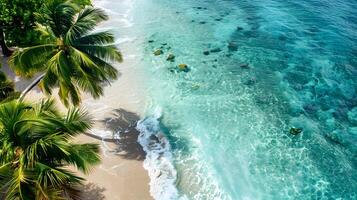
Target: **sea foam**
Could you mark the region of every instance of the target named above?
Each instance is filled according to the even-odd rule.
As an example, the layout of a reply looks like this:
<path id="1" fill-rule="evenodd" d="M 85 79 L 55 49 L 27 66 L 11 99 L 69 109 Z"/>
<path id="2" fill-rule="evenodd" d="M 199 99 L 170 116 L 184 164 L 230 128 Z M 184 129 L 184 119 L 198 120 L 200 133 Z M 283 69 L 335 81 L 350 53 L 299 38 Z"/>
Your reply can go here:
<path id="1" fill-rule="evenodd" d="M 146 157 L 144 161 L 144 167 L 148 172 L 150 179 L 150 192 L 154 199 L 159 200 L 174 200 L 179 199 L 179 195 L 176 186 L 177 172 L 173 164 L 173 156 L 170 150 L 170 146 L 169 142 L 160 129 L 161 110 L 157 108 L 153 116 L 145 118 L 139 121 L 136 128 L 139 132 L 138 141 L 141 145 L 146 153 Z"/>

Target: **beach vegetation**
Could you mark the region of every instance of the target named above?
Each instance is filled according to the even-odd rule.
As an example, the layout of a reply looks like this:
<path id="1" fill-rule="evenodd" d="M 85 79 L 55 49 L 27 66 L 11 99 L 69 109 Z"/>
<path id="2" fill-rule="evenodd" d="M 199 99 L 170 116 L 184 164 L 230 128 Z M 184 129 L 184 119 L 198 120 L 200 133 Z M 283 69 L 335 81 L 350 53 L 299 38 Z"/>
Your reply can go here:
<path id="1" fill-rule="evenodd" d="M 24 47 L 34 45 L 39 43 L 38 39 L 40 34 L 35 29 L 35 25 L 37 21 L 37 16 L 39 12 L 40 14 L 45 7 L 45 5 L 50 1 L 46 0 L 0 0 L 0 44 L 2 51 L 5 56 L 11 56 L 12 50 L 8 46 Z M 83 7 L 91 4 L 91 0 L 72 0 L 73 4 Z M 60 1 L 65 2 L 65 0 Z"/>
<path id="2" fill-rule="evenodd" d="M 13 82 L 9 79 L 8 78 L 1 70 L 0 73 L 0 103 L 2 103 L 11 100 L 16 99 L 19 95 L 19 93 L 15 91 L 15 86 Z M 1 69 L 1 65 L 0 67 Z"/>
<path id="3" fill-rule="evenodd" d="M 90 0 L 0 0 L 0 41 L 3 53 L 10 56 L 9 64 L 16 74 L 28 78 L 37 77 L 21 94 L 15 90 L 15 84 L 0 70 L 0 199 L 9 200 L 49 200 L 80 199 L 82 187 L 85 179 L 75 173 L 79 171 L 85 174 L 89 173 L 93 167 L 100 163 L 99 148 L 98 144 L 74 142 L 74 138 L 90 129 L 93 121 L 86 111 L 77 107 L 81 101 L 81 93 L 85 92 L 96 98 L 100 97 L 103 93 L 103 88 L 118 77 L 118 71 L 114 68 L 113 63 L 122 61 L 122 55 L 116 46 L 113 34 L 108 31 L 95 31 L 98 24 L 108 19 L 103 10 L 92 7 Z M 42 100 L 37 103 L 30 103 L 24 100 L 27 93 L 38 85 L 45 94 L 51 95 L 54 89 L 58 87 L 58 94 L 62 102 L 67 108 L 65 113 L 61 113 L 55 106 L 53 100 Z M 10 29 L 17 23 L 21 24 L 18 30 Z M 24 13 L 15 12 L 9 14 L 17 8 Z M 16 46 L 14 52 L 7 45 Z"/>
<path id="4" fill-rule="evenodd" d="M 67 114 L 62 114 L 55 108 L 53 100 L 44 100 L 39 103 L 31 103 L 16 101 L 7 102 L 0 105 L 0 199 L 11 200 L 15 199 L 24 200 L 40 199 L 45 200 L 49 199 L 53 200 L 62 199 L 78 199 L 79 191 L 84 179 L 78 176 L 68 168 L 71 166 L 84 173 L 90 172 L 91 168 L 100 162 L 99 151 L 99 146 L 96 144 L 80 144 L 73 142 L 73 138 L 86 131 L 91 127 L 92 121 L 86 112 L 77 108 L 68 109 Z"/>
<path id="5" fill-rule="evenodd" d="M 10 46 L 27 46 L 37 44 L 38 40 L 39 33 L 34 30 L 34 26 L 36 21 L 35 13 L 40 10 L 46 1 L 44 0 L 0 0 L 0 43 L 2 51 L 5 56 L 10 56 L 13 51 L 7 47 Z"/>
<path id="6" fill-rule="evenodd" d="M 41 44 L 19 49 L 10 57 L 10 65 L 17 74 L 27 77 L 32 77 L 38 73 L 42 73 L 22 94 L 20 98 L 22 98 L 34 87 L 38 84 L 43 91 L 47 94 L 51 94 L 54 88 L 59 88 L 58 94 L 63 104 L 69 106 L 70 104 L 77 105 L 81 102 L 81 91 L 88 93 L 94 98 L 99 98 L 103 93 L 103 87 L 118 77 L 118 72 L 111 63 L 122 61 L 122 55 L 114 43 L 114 37 L 112 33 L 108 31 L 93 31 L 98 24 L 108 19 L 108 17 L 103 10 L 89 6 L 80 9 L 74 4 L 68 1 L 64 2 L 60 0 L 54 0 L 47 4 L 41 15 L 40 23 L 37 24 L 36 30 L 41 33 Z"/>
<path id="7" fill-rule="evenodd" d="M 83 7 L 89 5 L 91 5 L 91 0 L 72 0 L 73 3 Z"/>

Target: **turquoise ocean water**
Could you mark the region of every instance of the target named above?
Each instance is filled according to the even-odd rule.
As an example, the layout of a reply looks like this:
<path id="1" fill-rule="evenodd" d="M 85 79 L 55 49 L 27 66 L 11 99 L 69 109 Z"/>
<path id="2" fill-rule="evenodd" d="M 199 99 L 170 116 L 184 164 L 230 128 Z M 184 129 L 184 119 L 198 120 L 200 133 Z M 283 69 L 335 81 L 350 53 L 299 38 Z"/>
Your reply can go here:
<path id="1" fill-rule="evenodd" d="M 140 42 L 132 43 L 140 47 L 141 68 L 146 72 L 145 85 L 150 95 L 146 112 L 148 117 L 139 122 L 137 127 L 142 133 L 139 140 L 149 154 L 144 164 L 151 178 L 151 193 L 157 199 L 237 200 L 242 199 L 357 199 L 357 2 L 353 0 L 237 0 L 135 0 L 126 2 L 130 6 L 131 34 Z M 176 66 L 183 62 L 189 66 L 189 72 L 179 72 Z M 295 136 L 289 133 L 291 127 L 301 128 L 302 132 Z M 176 56 L 174 62 L 167 61 L 166 56 L 171 53 Z M 156 56 L 152 53 L 158 49 L 163 49 L 163 55 Z M 111 6 L 121 6 L 119 1 Z M 163 131 L 165 138 L 158 133 Z"/>

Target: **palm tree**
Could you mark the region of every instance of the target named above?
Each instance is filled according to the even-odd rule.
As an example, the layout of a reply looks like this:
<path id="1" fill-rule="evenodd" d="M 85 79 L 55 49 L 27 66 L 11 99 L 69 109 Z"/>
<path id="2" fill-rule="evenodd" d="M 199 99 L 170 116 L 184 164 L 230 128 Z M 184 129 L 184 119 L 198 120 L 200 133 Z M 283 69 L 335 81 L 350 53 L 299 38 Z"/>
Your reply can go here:
<path id="1" fill-rule="evenodd" d="M 113 34 L 107 31 L 94 31 L 95 27 L 101 22 L 107 20 L 108 16 L 100 9 L 89 6 L 80 9 L 73 4 L 59 0 L 52 0 L 45 8 L 39 20 L 42 23 L 37 24 L 37 30 L 41 32 L 41 38 L 42 44 L 40 45 L 20 49 L 13 54 L 10 60 L 10 64 L 16 73 L 28 77 L 32 77 L 35 73 L 44 72 L 21 94 L 21 99 L 34 87 L 38 84 L 47 94 L 51 94 L 52 88 L 59 87 L 59 95 L 62 102 L 67 106 L 69 105 L 69 100 L 75 105 L 80 104 L 80 90 L 89 93 L 95 98 L 99 98 L 103 93 L 103 83 L 108 83 L 117 78 L 118 72 L 112 65 L 113 62 L 122 62 L 122 57 L 114 43 L 114 38 Z"/>
<path id="2" fill-rule="evenodd" d="M 93 165 L 100 163 L 100 159 L 98 154 L 99 148 L 97 144 L 77 144 L 72 142 L 71 139 L 89 129 L 91 125 L 91 121 L 86 112 L 78 109 L 69 109 L 67 115 L 62 115 L 55 109 L 53 101 L 47 100 L 33 105 L 28 103 L 17 101 L 8 102 L 0 105 L 0 191 L 3 195 L 2 199 L 9 199 L 30 200 L 34 199 L 43 200 L 51 199 L 52 200 L 73 198 L 78 199 L 75 195 L 83 179 L 69 170 L 67 166 L 73 166 L 84 173 L 88 173 Z"/>

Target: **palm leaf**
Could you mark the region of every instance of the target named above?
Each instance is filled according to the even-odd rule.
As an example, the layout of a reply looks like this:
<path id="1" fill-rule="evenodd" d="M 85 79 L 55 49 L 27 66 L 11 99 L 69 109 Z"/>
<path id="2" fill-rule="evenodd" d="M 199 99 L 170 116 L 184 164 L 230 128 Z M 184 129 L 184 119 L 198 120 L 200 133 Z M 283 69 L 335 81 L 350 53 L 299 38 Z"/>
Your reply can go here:
<path id="1" fill-rule="evenodd" d="M 86 7 L 80 11 L 77 15 L 74 22 L 67 32 L 66 37 L 66 41 L 70 42 L 79 37 L 90 32 L 90 31 L 94 30 L 95 26 L 99 23 L 103 21 L 108 19 L 108 17 L 104 12 L 103 10 L 96 8 L 90 7 Z"/>
<path id="2" fill-rule="evenodd" d="M 116 46 L 112 45 L 102 46 L 104 45 L 76 45 L 75 47 L 79 50 L 91 56 L 94 56 L 103 60 L 111 62 L 111 61 L 122 62 L 122 57 L 121 53 L 117 50 Z"/>
<path id="3" fill-rule="evenodd" d="M 67 162 L 77 167 L 77 169 L 78 169 L 84 173 L 89 173 L 92 168 L 92 166 L 100 163 L 99 148 L 98 144 L 71 144 L 72 148 L 71 147 L 70 154 L 71 156 L 64 158 Z"/>
<path id="4" fill-rule="evenodd" d="M 28 76 L 32 76 L 35 73 L 42 70 L 46 67 L 45 64 L 47 61 L 51 56 L 54 50 L 55 46 L 56 45 L 50 44 L 43 44 L 45 45 L 41 45 L 30 47 L 25 48 L 17 51 L 12 55 L 9 61 L 9 63 L 12 69 L 16 72 L 22 75 Z"/>
<path id="5" fill-rule="evenodd" d="M 104 32 L 96 32 L 84 35 L 81 36 L 81 37 L 74 40 L 73 43 L 74 46 L 81 45 L 102 45 L 111 44 L 115 42 L 114 36 L 111 32 L 107 31 L 102 31 Z"/>
<path id="6" fill-rule="evenodd" d="M 82 183 L 83 179 L 67 169 L 69 165 L 75 166 L 80 171 L 87 173 L 100 161 L 99 153 L 99 146 L 96 144 L 75 144 L 70 141 L 74 136 L 87 130 L 92 124 L 91 119 L 85 111 L 78 109 L 70 109 L 66 115 L 61 114 L 55 107 L 52 100 L 46 100 L 34 105 L 24 102 L 12 101 L 0 105 L 0 179 L 1 187 L 0 191 L 4 191 L 4 199 L 64 199 L 72 190 L 73 196 L 77 186 Z"/>
<path id="7" fill-rule="evenodd" d="M 85 111 L 77 108 L 72 108 L 68 110 L 66 117 L 64 120 L 64 123 L 67 129 L 66 131 L 73 136 L 81 132 L 83 133 L 83 132 L 87 131 L 91 128 L 92 124 L 92 120 L 88 113 L 88 112 Z"/>

